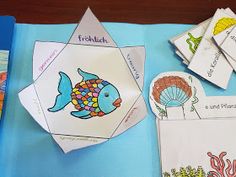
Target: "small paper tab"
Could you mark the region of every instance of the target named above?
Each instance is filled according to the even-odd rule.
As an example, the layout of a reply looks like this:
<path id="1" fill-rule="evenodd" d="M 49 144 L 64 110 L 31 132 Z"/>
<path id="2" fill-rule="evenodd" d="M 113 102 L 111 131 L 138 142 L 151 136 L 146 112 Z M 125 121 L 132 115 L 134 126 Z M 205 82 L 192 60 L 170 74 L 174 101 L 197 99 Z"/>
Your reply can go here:
<path id="1" fill-rule="evenodd" d="M 69 42 L 69 43 L 74 44 L 92 45 L 99 46 L 104 46 L 117 47 L 117 46 L 113 40 L 103 26 L 98 20 L 89 8 L 88 8 L 77 27 L 76 28 Z"/>
<path id="2" fill-rule="evenodd" d="M 213 37 L 214 40 L 217 45 L 221 48 L 221 46 L 224 41 L 232 30 L 233 28 L 233 26 L 229 28 L 214 36 Z M 236 61 L 223 50 L 222 49 L 222 53 L 223 53 L 225 57 L 228 61 L 234 70 L 235 72 L 236 70 Z"/>
<path id="3" fill-rule="evenodd" d="M 67 44 L 62 43 L 50 42 L 36 41 L 35 43 L 33 55 L 33 80 L 36 80 L 39 76 L 48 66 L 63 49 L 66 45 Z"/>
<path id="4" fill-rule="evenodd" d="M 185 109 L 181 106 L 178 106 L 174 107 L 167 107 L 166 110 L 168 118 L 168 120 L 179 120 L 177 119 L 181 120 L 185 119 L 184 110 Z"/>
<path id="5" fill-rule="evenodd" d="M 147 110 L 146 107 L 145 102 L 142 96 L 140 96 L 134 105 L 128 113 L 127 115 L 123 120 L 115 132 L 112 136 L 112 137 L 117 136 L 125 131 L 131 127 L 135 125 L 139 122 L 144 119 L 147 114 Z"/>
<path id="6" fill-rule="evenodd" d="M 144 77 L 144 71 L 145 53 L 145 48 L 142 46 L 138 46 L 140 47 L 129 47 L 121 48 L 121 51 L 125 59 L 128 66 L 129 66 L 130 70 L 136 81 L 139 86 L 139 87 L 141 91 L 143 87 Z"/>
<path id="7" fill-rule="evenodd" d="M 224 50 L 225 54 L 226 52 L 236 63 L 236 49 L 235 51 L 236 47 L 236 28 L 234 27 L 230 33 L 229 33 L 227 37 L 224 41 L 221 46 L 222 50 Z"/>
<path id="8" fill-rule="evenodd" d="M 34 87 L 34 84 L 31 84 L 31 85 L 27 87 L 18 94 L 19 98 L 21 103 L 31 115 L 40 126 L 48 132 L 50 132 L 43 112 Z"/>
<path id="9" fill-rule="evenodd" d="M 108 140 L 108 139 L 97 138 L 91 137 L 74 136 L 58 135 L 52 134 L 53 139 L 55 140 L 65 153 L 67 153 L 73 150 L 78 149 L 84 148 L 90 146 L 102 143 Z"/>

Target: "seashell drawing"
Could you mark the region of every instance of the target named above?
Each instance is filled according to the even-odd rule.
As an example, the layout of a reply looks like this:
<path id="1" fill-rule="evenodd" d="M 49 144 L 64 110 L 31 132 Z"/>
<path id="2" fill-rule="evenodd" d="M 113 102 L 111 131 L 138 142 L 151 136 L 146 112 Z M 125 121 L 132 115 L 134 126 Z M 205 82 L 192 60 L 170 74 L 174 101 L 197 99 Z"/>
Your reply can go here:
<path id="1" fill-rule="evenodd" d="M 164 77 L 163 77 L 154 82 L 154 84 L 152 94 L 155 101 L 160 104 L 166 107 L 177 107 L 181 106 L 186 102 L 189 100 L 192 95 L 192 90 L 188 83 L 182 78 L 178 76 L 166 76 Z"/>
<path id="2" fill-rule="evenodd" d="M 159 120 L 183 120 L 188 118 L 192 119 L 196 119 L 200 118 L 198 113 L 196 107 L 198 107 L 199 98 L 204 91 L 203 91 L 201 86 L 196 78 L 186 73 L 176 72 L 167 72 L 169 73 L 160 74 L 154 78 L 150 85 L 149 96 L 149 102 L 153 112 Z"/>
<path id="3" fill-rule="evenodd" d="M 214 29 L 213 34 L 216 35 L 230 27 L 236 24 L 236 19 L 232 18 L 228 18 L 224 17 L 226 18 L 222 18 L 219 20 L 218 21 L 215 26 Z"/>

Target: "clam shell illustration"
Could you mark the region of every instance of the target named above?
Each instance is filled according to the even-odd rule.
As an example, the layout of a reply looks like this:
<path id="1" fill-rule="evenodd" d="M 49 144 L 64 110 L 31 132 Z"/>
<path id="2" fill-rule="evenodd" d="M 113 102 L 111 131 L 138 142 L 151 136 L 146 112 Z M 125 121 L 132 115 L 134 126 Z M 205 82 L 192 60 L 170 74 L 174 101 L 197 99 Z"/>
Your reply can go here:
<path id="1" fill-rule="evenodd" d="M 236 24 L 236 19 L 232 18 L 228 18 L 224 17 L 226 18 L 222 18 L 219 20 L 218 21 L 215 26 L 214 29 L 213 34 L 216 35 L 230 27 Z"/>
<path id="2" fill-rule="evenodd" d="M 191 98 L 192 94 L 192 89 L 189 85 L 182 77 L 176 76 L 165 76 L 155 81 L 152 90 L 152 94 L 153 98 L 157 104 L 159 104 L 165 107 L 166 111 L 165 111 L 167 115 L 165 115 L 166 117 L 171 118 L 173 113 L 175 114 L 174 116 L 184 117 L 184 114 L 183 105 Z M 161 110 L 160 106 L 159 109 Z"/>

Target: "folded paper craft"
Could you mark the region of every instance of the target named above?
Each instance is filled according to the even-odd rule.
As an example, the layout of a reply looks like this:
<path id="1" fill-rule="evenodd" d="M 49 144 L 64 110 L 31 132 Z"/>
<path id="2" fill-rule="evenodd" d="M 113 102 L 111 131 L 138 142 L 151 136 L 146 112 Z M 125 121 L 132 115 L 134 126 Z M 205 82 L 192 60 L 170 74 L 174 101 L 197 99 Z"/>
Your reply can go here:
<path id="1" fill-rule="evenodd" d="M 97 19 L 93 14 L 89 8 L 72 35 L 68 43 L 35 41 L 33 60 L 33 83 L 24 89 L 19 93 L 19 97 L 22 104 L 37 122 L 48 132 L 49 132 L 65 153 L 74 150 L 104 142 L 122 133 L 143 119 L 147 113 L 146 106 L 142 94 L 144 71 L 145 51 L 144 46 L 118 48 L 116 44 Z"/>
<path id="2" fill-rule="evenodd" d="M 181 72 L 168 72 L 158 75 L 152 82 L 150 88 L 150 105 L 157 118 L 156 122 L 158 133 L 158 138 L 160 153 L 162 172 L 165 177 L 182 177 L 186 176 L 201 177 L 213 177 L 236 176 L 236 160 L 234 160 L 236 155 L 235 151 L 236 145 L 233 140 L 235 132 L 236 118 L 236 96 L 206 96 L 202 86 L 198 79 L 189 74 Z"/>

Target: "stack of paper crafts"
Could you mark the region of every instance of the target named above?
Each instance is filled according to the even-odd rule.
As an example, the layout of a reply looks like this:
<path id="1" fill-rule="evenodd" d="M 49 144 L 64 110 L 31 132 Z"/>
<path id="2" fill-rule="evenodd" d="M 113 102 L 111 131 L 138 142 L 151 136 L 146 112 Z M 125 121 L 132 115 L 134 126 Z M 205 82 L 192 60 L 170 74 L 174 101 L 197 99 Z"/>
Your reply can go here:
<path id="1" fill-rule="evenodd" d="M 236 71 L 236 61 L 234 49 L 235 43 L 235 30 L 233 30 L 236 23 L 236 15 L 231 9 L 227 8 L 228 9 L 217 9 L 213 17 L 199 24 L 195 27 L 180 35 L 175 37 L 170 40 L 171 43 L 176 46 L 176 54 L 180 56 L 183 60 L 183 63 L 187 65 L 189 69 L 193 71 L 207 80 L 220 87 L 226 89 L 228 85 L 229 80 L 233 70 Z"/>

